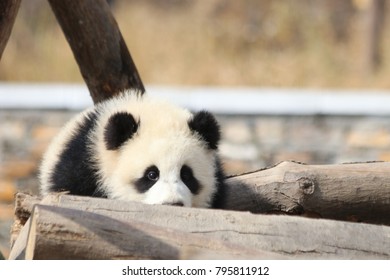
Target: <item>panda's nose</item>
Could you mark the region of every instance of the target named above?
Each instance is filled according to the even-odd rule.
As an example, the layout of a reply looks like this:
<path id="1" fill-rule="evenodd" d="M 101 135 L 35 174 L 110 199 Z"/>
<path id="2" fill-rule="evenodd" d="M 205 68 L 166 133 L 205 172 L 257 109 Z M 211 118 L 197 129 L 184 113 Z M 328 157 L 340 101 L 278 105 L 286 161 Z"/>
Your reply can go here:
<path id="1" fill-rule="evenodd" d="M 178 206 L 179 206 L 183 207 L 184 205 L 184 203 L 182 202 L 172 202 L 170 203 L 163 203 L 163 205 Z"/>

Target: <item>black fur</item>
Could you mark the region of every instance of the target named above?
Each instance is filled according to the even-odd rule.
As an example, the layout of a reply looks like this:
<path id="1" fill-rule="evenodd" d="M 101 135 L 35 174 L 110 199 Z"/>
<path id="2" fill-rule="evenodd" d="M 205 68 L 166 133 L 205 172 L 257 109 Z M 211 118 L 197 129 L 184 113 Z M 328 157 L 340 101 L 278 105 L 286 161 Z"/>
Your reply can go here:
<path id="1" fill-rule="evenodd" d="M 142 177 L 138 179 L 133 182 L 138 192 L 143 193 L 150 189 L 154 184 L 158 181 L 160 173 L 159 168 L 154 165 L 147 168 L 144 173 Z M 192 169 L 186 165 L 183 165 L 180 172 L 180 175 L 183 182 L 193 194 L 197 194 L 200 192 L 201 186 L 198 180 L 194 177 Z M 150 176 L 151 173 L 154 174 L 154 178 Z"/>
<path id="2" fill-rule="evenodd" d="M 211 204 L 211 208 L 218 209 L 223 209 L 225 202 L 226 185 L 225 181 L 226 177 L 219 159 L 217 157 L 216 162 L 216 168 L 215 172 L 216 184 L 216 192 L 214 196 Z"/>
<path id="3" fill-rule="evenodd" d="M 134 118 L 130 113 L 124 112 L 120 112 L 111 116 L 108 121 L 105 127 L 104 134 L 104 139 L 107 150 L 116 150 L 126 141 L 132 138 L 137 131 L 139 126 L 139 122 L 136 122 Z"/>
<path id="4" fill-rule="evenodd" d="M 207 143 L 209 149 L 216 150 L 220 139 L 220 129 L 219 125 L 216 120 L 212 114 L 206 111 L 200 111 L 193 116 L 189 121 L 188 124 L 191 130 L 199 134 L 203 140 Z"/>
<path id="5" fill-rule="evenodd" d="M 159 169 L 154 165 L 149 167 L 145 170 L 143 177 L 140 178 L 133 182 L 136 187 L 137 191 L 141 193 L 145 193 L 148 190 L 158 181 L 159 177 Z M 156 178 L 152 178 L 148 175 L 151 173 L 153 173 L 157 175 L 157 177 Z"/>
<path id="6" fill-rule="evenodd" d="M 95 112 L 92 112 L 87 115 L 73 135 L 74 135 L 68 143 L 66 143 L 65 148 L 59 156 L 59 160 L 56 164 L 51 174 L 50 182 L 53 186 L 51 190 L 56 192 L 67 191 L 71 194 L 87 196 L 105 197 L 105 194 L 97 191 L 98 179 L 96 165 L 91 152 L 88 148 L 88 135 L 96 125 L 97 116 Z"/>
<path id="7" fill-rule="evenodd" d="M 195 132 L 200 135 L 203 140 L 208 144 L 208 148 L 213 150 L 217 150 L 220 139 L 221 138 L 219 125 L 214 116 L 210 113 L 206 111 L 200 111 L 194 115 L 192 119 L 189 120 L 188 124 L 191 130 Z M 222 209 L 225 203 L 225 193 L 226 185 L 225 180 L 226 176 L 223 170 L 222 165 L 218 157 L 217 156 L 215 164 L 216 191 L 211 204 L 211 208 L 217 208 Z"/>
<path id="8" fill-rule="evenodd" d="M 188 188 L 191 192 L 192 193 L 196 195 L 197 194 L 200 192 L 201 188 L 199 181 L 194 177 L 192 169 L 188 166 L 187 165 L 183 165 L 180 172 L 180 175 L 183 182 Z"/>

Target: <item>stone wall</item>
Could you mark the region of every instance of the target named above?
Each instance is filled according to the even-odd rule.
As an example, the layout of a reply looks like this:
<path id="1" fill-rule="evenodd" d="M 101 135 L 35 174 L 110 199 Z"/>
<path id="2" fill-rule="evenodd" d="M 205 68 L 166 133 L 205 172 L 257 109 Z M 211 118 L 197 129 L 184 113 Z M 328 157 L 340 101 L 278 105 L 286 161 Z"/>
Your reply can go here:
<path id="1" fill-rule="evenodd" d="M 390 160 L 390 121 L 389 117 L 349 116 L 275 116 L 271 115 L 257 116 L 229 116 L 217 115 L 222 128 L 223 140 L 220 145 L 221 155 L 228 174 L 235 174 L 272 165 L 283 160 L 292 160 L 304 162 L 310 164 L 326 164 L 361 161 Z M 0 251 L 7 253 L 8 229 L 12 219 L 13 205 L 12 207 L 13 196 L 16 191 L 27 191 L 36 194 L 38 190 L 37 171 L 42 154 L 49 142 L 68 119 L 77 113 L 70 111 L 38 110 L 1 110 L 0 116 L 0 228 L 6 228 L 5 232 L 0 230 Z"/>
<path id="2" fill-rule="evenodd" d="M 223 139 L 220 145 L 221 156 L 229 173 L 238 173 L 252 170 L 275 164 L 283 160 L 292 160 L 304 162 L 310 164 L 325 164 L 360 161 L 390 160 L 390 119 L 386 117 L 372 117 L 362 116 L 356 117 L 334 116 L 229 116 L 217 115 L 222 128 Z M 22 111 L 14 110 L 2 110 L 0 114 L 0 192 L 3 193 L 16 188 L 22 191 L 37 192 L 37 169 L 42 154 L 49 142 L 68 119 L 77 113 L 72 111 L 26 110 Z"/>
<path id="3" fill-rule="evenodd" d="M 223 128 L 224 138 L 220 148 L 229 168 L 233 171 L 242 171 L 269 166 L 284 160 L 293 160 L 311 164 L 327 164 L 364 161 L 390 160 L 390 117 L 348 116 L 330 116 L 318 115 L 316 116 L 251 116 L 219 117 Z"/>

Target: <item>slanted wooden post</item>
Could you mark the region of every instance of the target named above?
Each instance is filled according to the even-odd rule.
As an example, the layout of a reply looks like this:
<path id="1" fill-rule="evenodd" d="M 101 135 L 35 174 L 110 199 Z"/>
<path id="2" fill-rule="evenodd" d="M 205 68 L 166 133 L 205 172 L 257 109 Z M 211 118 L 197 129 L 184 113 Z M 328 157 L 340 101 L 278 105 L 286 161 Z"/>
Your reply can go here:
<path id="1" fill-rule="evenodd" d="M 78 64 L 82 75 L 89 89 L 92 98 L 95 104 L 116 95 L 122 91 L 128 89 L 132 89 L 141 94 L 144 93 L 145 89 L 134 63 L 106 0 L 49 0 L 52 9 L 58 21 L 73 52 L 75 58 Z"/>
<path id="2" fill-rule="evenodd" d="M 366 19 L 365 28 L 365 47 L 364 51 L 365 65 L 365 73 L 371 74 L 378 70 L 382 63 L 381 50 L 381 44 L 384 26 L 386 10 L 386 0 L 372 0 L 368 1 L 365 21 Z"/>
<path id="3" fill-rule="evenodd" d="M 13 25 L 15 21 L 16 16 L 19 9 L 21 0 L 1 0 L 0 3 L 0 60 L 1 60 L 3 52 L 5 48 L 11 33 Z"/>

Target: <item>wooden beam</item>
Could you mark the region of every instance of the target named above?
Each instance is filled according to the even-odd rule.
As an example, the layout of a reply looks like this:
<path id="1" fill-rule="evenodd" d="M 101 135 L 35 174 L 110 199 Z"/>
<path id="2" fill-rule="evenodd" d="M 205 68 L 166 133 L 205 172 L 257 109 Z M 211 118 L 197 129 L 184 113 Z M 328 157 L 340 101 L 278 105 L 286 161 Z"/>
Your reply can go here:
<path id="1" fill-rule="evenodd" d="M 49 0 L 52 9 L 59 23 L 72 50 L 79 67 L 82 75 L 88 87 L 94 103 L 97 103 L 116 95 L 125 90 L 131 89 L 140 95 L 144 93 L 145 89 L 132 58 L 129 52 L 108 4 L 106 0 Z"/>
<path id="2" fill-rule="evenodd" d="M 11 33 L 16 17 L 18 11 L 20 6 L 21 0 L 3 0 L 1 1 L 0 2 L 0 60 L 1 60 L 3 52 L 5 48 Z"/>

